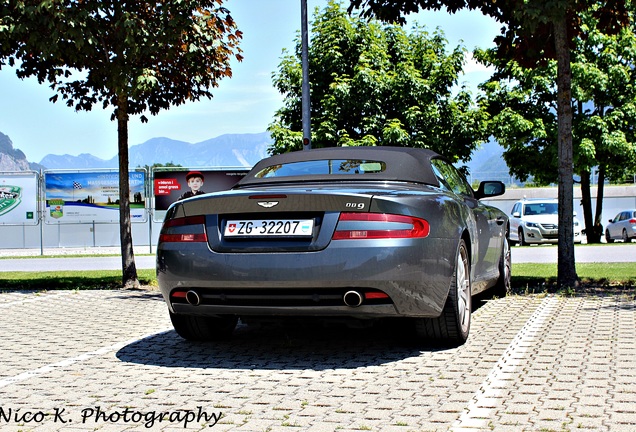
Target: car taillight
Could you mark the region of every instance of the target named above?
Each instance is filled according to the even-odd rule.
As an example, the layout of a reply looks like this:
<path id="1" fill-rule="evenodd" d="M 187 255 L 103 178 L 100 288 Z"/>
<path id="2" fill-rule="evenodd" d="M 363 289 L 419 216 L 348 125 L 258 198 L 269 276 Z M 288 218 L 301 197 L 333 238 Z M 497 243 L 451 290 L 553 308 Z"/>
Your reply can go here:
<path id="1" fill-rule="evenodd" d="M 636 224 L 636 219 L 634 218 L 630 219 L 628 222 L 631 224 Z"/>
<path id="2" fill-rule="evenodd" d="M 161 242 L 207 242 L 207 235 L 205 231 L 205 216 L 200 215 L 188 217 L 178 218 L 167 221 L 164 225 L 161 232 L 159 240 Z"/>
<path id="3" fill-rule="evenodd" d="M 419 218 L 410 216 L 378 213 L 341 213 L 339 218 L 338 225 L 332 239 L 334 240 L 357 239 L 383 239 L 406 238 L 424 238 L 428 236 L 430 232 L 430 225 L 426 220 Z"/>

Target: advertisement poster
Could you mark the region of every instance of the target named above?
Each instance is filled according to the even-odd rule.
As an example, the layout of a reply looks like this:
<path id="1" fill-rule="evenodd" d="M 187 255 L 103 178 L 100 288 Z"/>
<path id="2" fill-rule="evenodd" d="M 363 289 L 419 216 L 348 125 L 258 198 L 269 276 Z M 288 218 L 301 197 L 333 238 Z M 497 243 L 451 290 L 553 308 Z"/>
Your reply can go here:
<path id="1" fill-rule="evenodd" d="M 165 211 L 174 202 L 178 200 L 201 194 L 227 190 L 234 186 L 250 169 L 238 169 L 216 170 L 203 170 L 199 169 L 162 171 L 158 170 L 154 171 L 154 186 L 155 210 L 160 211 Z"/>
<path id="2" fill-rule="evenodd" d="M 34 172 L 26 172 L 22 173 L 0 173 L 0 225 L 38 225 L 38 220 L 37 205 L 38 175 Z"/>
<path id="3" fill-rule="evenodd" d="M 93 222 L 102 223 L 119 223 L 119 175 L 118 171 L 98 172 L 45 172 L 44 176 L 45 200 L 46 204 L 45 213 L 45 219 L 48 224 Z M 131 222 L 146 222 L 145 203 L 146 199 L 145 186 L 145 171 L 129 171 Z"/>

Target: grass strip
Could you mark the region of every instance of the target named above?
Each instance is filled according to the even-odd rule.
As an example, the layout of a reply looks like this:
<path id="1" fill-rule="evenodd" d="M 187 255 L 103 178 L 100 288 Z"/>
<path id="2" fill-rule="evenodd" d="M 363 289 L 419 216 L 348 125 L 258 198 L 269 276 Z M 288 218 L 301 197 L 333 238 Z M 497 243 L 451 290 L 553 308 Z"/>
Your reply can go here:
<path id="1" fill-rule="evenodd" d="M 122 285 L 121 271 L 115 270 L 95 270 L 93 271 L 62 271 L 40 272 L 0 272 L 0 290 L 48 290 L 71 289 L 119 289 Z M 578 275 L 583 285 L 591 285 L 603 287 L 636 287 L 636 263 L 579 263 L 576 267 Z M 557 265 L 552 263 L 548 264 L 524 263 L 512 264 L 512 286 L 514 292 L 539 292 L 552 289 L 556 286 L 557 278 Z M 157 287 L 155 269 L 137 269 L 139 282 L 144 286 Z"/>
<path id="2" fill-rule="evenodd" d="M 576 264 L 577 274 L 583 286 L 610 287 L 636 287 L 636 263 L 627 262 L 619 263 L 582 263 Z M 540 290 L 551 290 L 555 288 L 557 283 L 557 263 L 544 264 L 528 263 L 513 263 L 512 270 L 512 286 L 514 293 L 522 290 L 533 292 Z"/>
<path id="3" fill-rule="evenodd" d="M 39 272 L 0 272 L 0 290 L 53 290 L 76 289 L 86 290 L 105 289 L 120 289 L 122 286 L 122 275 L 120 270 L 94 270 L 92 271 L 61 271 Z M 154 269 L 138 269 L 137 272 L 139 281 L 141 285 L 153 287 L 157 285 Z"/>

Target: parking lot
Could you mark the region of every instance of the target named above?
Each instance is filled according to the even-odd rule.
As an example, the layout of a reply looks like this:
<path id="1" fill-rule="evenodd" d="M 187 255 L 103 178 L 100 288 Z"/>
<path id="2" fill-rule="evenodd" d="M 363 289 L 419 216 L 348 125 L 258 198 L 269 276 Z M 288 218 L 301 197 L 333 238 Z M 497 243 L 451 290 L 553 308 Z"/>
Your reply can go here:
<path id="1" fill-rule="evenodd" d="M 349 330 L 340 328 L 325 330 L 278 327 L 264 329 L 240 326 L 232 340 L 218 343 L 187 343 L 172 332 L 165 304 L 155 291 L 54 291 L 39 293 L 8 292 L 0 294 L 0 365 L 0 431 L 89 431 L 159 430 L 270 431 L 446 431 L 450 430 L 539 431 L 636 431 L 636 304 L 633 290 L 565 297 L 547 295 L 515 296 L 484 301 L 476 311 L 468 343 L 458 348 L 413 344 L 399 326 Z"/>

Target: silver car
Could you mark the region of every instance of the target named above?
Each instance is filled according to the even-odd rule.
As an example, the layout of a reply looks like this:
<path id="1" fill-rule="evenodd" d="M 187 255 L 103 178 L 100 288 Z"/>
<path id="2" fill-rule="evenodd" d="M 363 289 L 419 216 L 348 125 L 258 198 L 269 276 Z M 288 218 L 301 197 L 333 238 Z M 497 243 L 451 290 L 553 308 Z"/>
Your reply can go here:
<path id="1" fill-rule="evenodd" d="M 558 199 L 525 199 L 517 202 L 513 206 L 510 216 L 510 241 L 512 245 L 518 244 L 522 246 L 530 244 L 558 243 Z M 580 221 L 575 217 L 573 222 L 574 240 L 575 243 L 581 243 L 582 238 Z"/>
<path id="2" fill-rule="evenodd" d="M 609 223 L 606 228 L 605 233 L 605 238 L 608 243 L 612 243 L 616 240 L 622 240 L 625 242 L 631 242 L 632 239 L 636 238 L 636 209 L 632 209 L 623 211 L 617 214 L 614 219 L 609 220 Z"/>
<path id="3" fill-rule="evenodd" d="M 510 257 L 507 216 L 501 211 L 478 200 L 503 194 L 505 187 L 500 181 L 483 182 L 475 192 L 450 162 L 430 150 L 388 147 L 339 147 L 282 154 L 260 161 L 232 190 L 199 196 L 176 202 L 168 209 L 157 248 L 157 280 L 176 332 L 187 340 L 208 340 L 230 336 L 239 318 L 245 323 L 284 318 L 307 320 L 311 318 L 330 319 L 363 324 L 386 318 L 402 318 L 411 320 L 417 336 L 461 344 L 467 339 L 471 320 L 471 296 L 492 287 L 504 296 L 510 285 Z"/>

